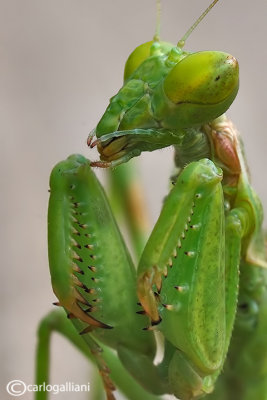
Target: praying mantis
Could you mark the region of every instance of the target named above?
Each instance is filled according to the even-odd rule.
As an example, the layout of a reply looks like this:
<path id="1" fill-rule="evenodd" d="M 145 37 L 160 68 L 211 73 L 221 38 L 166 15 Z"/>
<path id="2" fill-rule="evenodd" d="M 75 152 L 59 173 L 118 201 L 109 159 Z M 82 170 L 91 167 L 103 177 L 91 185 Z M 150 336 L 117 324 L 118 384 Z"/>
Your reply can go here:
<path id="1" fill-rule="evenodd" d="M 130 399 L 156 399 L 165 394 L 171 394 L 182 400 L 196 399 L 204 396 L 211 399 L 267 400 L 267 288 L 266 255 L 262 225 L 263 214 L 259 199 L 251 186 L 241 138 L 233 124 L 224 114 L 232 103 L 238 91 L 238 64 L 234 57 L 224 53 L 211 51 L 189 53 L 183 50 L 186 39 L 196 25 L 174 46 L 159 39 L 158 30 L 153 40 L 137 47 L 131 54 L 126 62 L 123 87 L 113 98 L 95 130 L 88 137 L 89 148 L 97 146 L 101 160 L 92 162 L 79 155 L 74 155 L 56 165 L 50 176 L 50 198 L 48 216 L 48 240 L 50 271 L 53 289 L 58 299 L 57 304 L 66 310 L 70 322 L 62 312 L 54 311 L 41 322 L 37 355 L 37 383 L 48 380 L 48 348 L 50 332 L 57 330 L 67 337 L 89 358 L 94 359 L 102 376 L 107 398 L 114 399 L 114 383 Z M 138 201 L 127 161 L 145 151 L 153 151 L 167 146 L 174 146 L 176 170 L 172 179 L 173 186 L 165 200 L 158 220 L 145 246 L 143 246 L 142 208 Z M 107 198 L 93 171 L 94 167 L 117 168 L 111 174 L 115 197 L 130 226 L 135 250 L 139 260 L 137 272 L 116 223 Z M 163 348 L 163 359 L 155 364 L 156 349 L 160 346 L 155 340 L 156 331 Z M 197 22 L 198 23 L 218 0 L 215 0 Z M 46 393 L 37 393 L 37 399 L 46 398 Z"/>

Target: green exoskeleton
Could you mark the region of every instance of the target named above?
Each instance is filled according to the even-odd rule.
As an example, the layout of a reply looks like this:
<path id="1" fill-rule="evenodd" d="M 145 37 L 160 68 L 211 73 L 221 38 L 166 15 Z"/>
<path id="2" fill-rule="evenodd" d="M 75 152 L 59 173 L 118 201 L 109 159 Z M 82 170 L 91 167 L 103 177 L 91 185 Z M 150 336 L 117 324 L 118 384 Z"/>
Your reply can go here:
<path id="1" fill-rule="evenodd" d="M 190 53 L 183 50 L 184 42 L 196 25 L 218 0 L 215 0 L 193 27 L 176 46 L 160 41 L 157 33 L 153 41 L 145 43 L 135 49 L 126 62 L 123 86 L 113 98 L 96 128 L 88 137 L 88 146 L 97 146 L 102 161 L 92 162 L 79 155 L 74 155 L 56 165 L 51 173 L 48 224 L 49 260 L 53 290 L 72 323 L 60 312 L 54 311 L 43 320 L 40 326 L 37 359 L 37 383 L 47 382 L 49 357 L 47 350 L 51 330 L 57 330 L 67 337 L 89 358 L 95 361 L 101 374 L 108 399 L 114 399 L 114 384 L 123 391 L 128 399 L 157 400 L 164 394 L 171 394 L 182 400 L 189 400 L 204 397 L 216 400 L 267 400 L 267 264 L 262 224 L 263 216 L 261 204 L 251 185 L 240 135 L 225 114 L 238 92 L 238 64 L 235 58 L 226 53 L 210 51 Z M 129 221 L 135 246 L 139 259 L 137 272 L 120 232 L 103 189 L 94 174 L 92 166 L 115 167 L 146 151 L 151 151 L 172 145 L 174 147 L 176 171 L 171 191 L 165 200 L 158 220 L 144 248 L 142 244 L 142 219 L 133 175 L 127 175 L 127 165 L 120 166 L 112 175 L 114 192 Z M 156 363 L 155 354 L 161 342 L 163 350 L 162 360 Z M 37 399 L 46 399 L 46 393 L 37 393 Z M 155 330 L 160 341 L 155 341 Z"/>

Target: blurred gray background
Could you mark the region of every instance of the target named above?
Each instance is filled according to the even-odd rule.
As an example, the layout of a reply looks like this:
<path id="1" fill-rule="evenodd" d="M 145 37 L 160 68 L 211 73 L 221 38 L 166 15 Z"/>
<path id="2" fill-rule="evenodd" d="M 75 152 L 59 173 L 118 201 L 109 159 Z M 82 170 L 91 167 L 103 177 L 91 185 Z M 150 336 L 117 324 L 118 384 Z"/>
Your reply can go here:
<path id="1" fill-rule="evenodd" d="M 52 308 L 51 302 L 56 301 L 51 289 L 48 269 L 46 239 L 46 218 L 49 173 L 55 163 L 73 153 L 81 153 L 92 159 L 96 159 L 98 154 L 86 148 L 86 139 L 89 131 L 94 128 L 105 109 L 109 99 L 121 87 L 124 64 L 129 53 L 138 45 L 152 38 L 155 30 L 155 0 L 149 0 L 45 0 L 0 0 L 0 46 L 1 68 L 0 82 L 1 144 L 1 244 L 2 248 L 1 289 L 1 399 L 11 398 L 5 391 L 6 382 L 18 378 L 29 384 L 33 383 L 34 353 L 38 320 Z M 242 132 L 254 185 L 267 211 L 266 170 L 267 160 L 266 113 L 267 95 L 266 66 L 267 0 L 250 1 L 246 0 L 221 0 L 187 41 L 187 50 L 223 50 L 236 56 L 240 64 L 240 90 L 237 98 L 228 113 Z M 151 222 L 155 221 L 160 209 L 161 200 L 168 188 L 168 179 L 172 166 L 172 149 L 142 155 L 140 162 L 147 200 L 150 204 Z M 163 0 L 161 38 L 176 43 L 209 3 L 209 0 Z M 62 339 L 55 335 L 53 339 L 53 364 L 52 369 L 53 383 L 75 382 L 84 383 L 88 381 L 88 365 L 81 355 Z M 50 396 L 54 399 L 73 399 L 73 394 Z M 74 399 L 85 399 L 85 395 L 76 393 Z M 25 394 L 22 399 L 31 399 L 30 394 Z"/>

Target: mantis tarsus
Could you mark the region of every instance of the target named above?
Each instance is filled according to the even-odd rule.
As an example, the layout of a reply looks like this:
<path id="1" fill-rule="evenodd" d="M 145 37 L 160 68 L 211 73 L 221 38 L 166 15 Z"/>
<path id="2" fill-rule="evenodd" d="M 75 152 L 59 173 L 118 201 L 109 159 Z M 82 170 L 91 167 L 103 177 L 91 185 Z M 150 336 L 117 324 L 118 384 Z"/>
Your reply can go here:
<path id="1" fill-rule="evenodd" d="M 81 156 L 74 155 L 54 167 L 50 180 L 51 192 L 48 221 L 49 258 L 53 289 L 81 337 L 63 315 L 55 312 L 42 321 L 39 332 L 37 383 L 48 379 L 48 358 L 46 348 L 50 331 L 55 329 L 67 336 L 90 358 L 92 354 L 102 376 L 108 399 L 114 399 L 114 382 L 131 399 L 155 399 L 168 392 L 183 400 L 206 396 L 211 399 L 267 400 L 267 290 L 266 259 L 263 233 L 261 228 L 263 216 L 260 201 L 251 186 L 240 135 L 224 113 L 233 101 L 238 90 L 238 65 L 233 56 L 219 52 L 201 52 L 191 54 L 182 50 L 187 34 L 174 46 L 160 41 L 157 32 L 153 40 L 136 48 L 126 62 L 123 87 L 112 99 L 104 115 L 88 140 L 89 147 L 97 145 L 102 161 L 90 162 Z M 174 186 L 165 200 L 158 220 L 143 251 L 141 225 L 136 219 L 131 176 L 127 174 L 127 166 L 120 166 L 113 174 L 114 192 L 129 221 L 136 252 L 140 257 L 137 275 L 130 257 L 116 224 L 105 195 L 90 166 L 115 167 L 144 152 L 174 145 L 176 170 L 173 180 Z M 153 330 L 160 332 L 164 353 L 162 361 L 157 366 L 154 362 L 156 347 Z M 116 356 L 106 346 L 116 349 Z M 45 398 L 41 392 L 36 398 Z M 122 372 L 122 365 L 128 372 Z"/>

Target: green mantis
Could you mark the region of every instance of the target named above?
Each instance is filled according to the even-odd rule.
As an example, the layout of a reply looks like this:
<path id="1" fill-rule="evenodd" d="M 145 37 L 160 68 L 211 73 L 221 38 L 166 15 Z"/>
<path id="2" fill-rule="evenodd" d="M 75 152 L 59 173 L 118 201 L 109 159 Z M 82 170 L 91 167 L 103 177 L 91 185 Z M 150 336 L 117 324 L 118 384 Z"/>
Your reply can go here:
<path id="1" fill-rule="evenodd" d="M 123 87 L 113 98 L 95 130 L 88 136 L 89 147 L 97 146 L 102 161 L 90 162 L 81 155 L 74 155 L 56 165 L 51 173 L 48 224 L 49 262 L 53 289 L 58 299 L 57 305 L 64 307 L 78 334 L 58 312 L 44 320 L 39 331 L 39 337 L 37 381 L 47 380 L 48 376 L 48 360 L 42 349 L 49 330 L 56 329 L 71 339 L 84 354 L 90 358 L 92 353 L 101 374 L 108 399 L 114 399 L 114 382 L 130 398 L 155 399 L 164 394 L 172 394 L 182 400 L 196 399 L 205 396 L 211 399 L 267 399 L 267 346 L 266 342 L 267 316 L 266 259 L 262 226 L 262 206 L 251 186 L 240 135 L 225 114 L 238 92 L 238 64 L 234 57 L 224 53 L 208 51 L 190 54 L 182 49 L 188 34 L 175 46 L 160 41 L 156 33 L 154 40 L 136 48 L 126 62 Z M 92 167 L 115 167 L 146 151 L 150 151 L 174 145 L 176 170 L 173 187 L 165 200 L 158 220 L 144 248 L 139 243 L 136 250 L 140 255 L 137 272 L 116 223 L 104 191 L 93 173 Z M 116 192 L 125 206 L 131 182 L 130 175 Z M 154 362 L 157 346 L 153 331 L 159 332 L 163 346 L 163 358 L 158 364 Z M 117 175 L 124 174 L 127 166 L 120 166 Z M 116 350 L 116 356 L 105 347 Z M 121 373 L 122 365 L 127 372 Z"/>

